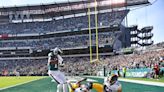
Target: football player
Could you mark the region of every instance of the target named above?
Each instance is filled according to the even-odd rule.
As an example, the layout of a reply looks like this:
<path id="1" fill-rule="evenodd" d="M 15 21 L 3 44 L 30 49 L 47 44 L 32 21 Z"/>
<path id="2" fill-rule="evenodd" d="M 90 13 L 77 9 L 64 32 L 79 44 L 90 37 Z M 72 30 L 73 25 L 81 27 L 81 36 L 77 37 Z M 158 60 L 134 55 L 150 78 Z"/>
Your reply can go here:
<path id="1" fill-rule="evenodd" d="M 103 85 L 98 83 L 94 83 L 90 82 L 85 84 L 81 84 L 81 82 L 87 80 L 87 78 L 85 78 L 75 83 L 70 83 L 70 91 L 68 92 L 91 92 L 92 89 L 96 90 L 96 92 L 104 92 L 103 89 Z"/>
<path id="2" fill-rule="evenodd" d="M 57 92 L 68 92 L 67 89 L 66 76 L 65 78 L 64 72 L 63 74 L 60 70 L 59 72 L 59 66 L 63 66 L 63 58 L 59 55 L 63 53 L 61 49 L 57 48 L 54 48 L 56 49 L 52 49 L 54 50 L 48 54 L 48 73 L 51 78 L 55 81 L 56 81 L 57 85 L 58 83 L 57 88 Z"/>
<path id="3" fill-rule="evenodd" d="M 111 76 L 110 76 L 104 79 L 104 92 L 122 92 L 122 87 L 118 80 L 118 76 L 117 75 L 113 75 Z"/>

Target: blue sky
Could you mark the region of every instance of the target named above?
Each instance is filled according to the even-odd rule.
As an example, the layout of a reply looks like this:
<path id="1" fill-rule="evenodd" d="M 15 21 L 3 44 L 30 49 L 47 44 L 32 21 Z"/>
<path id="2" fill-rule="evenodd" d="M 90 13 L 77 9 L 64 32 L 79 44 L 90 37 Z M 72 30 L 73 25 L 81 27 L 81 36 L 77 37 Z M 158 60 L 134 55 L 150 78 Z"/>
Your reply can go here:
<path id="1" fill-rule="evenodd" d="M 145 26 L 154 26 L 154 27 L 153 31 L 154 35 L 153 39 L 155 42 L 156 43 L 164 41 L 164 0 L 157 0 L 157 2 L 150 6 L 149 6 L 135 10 L 131 11 L 128 15 L 128 23 L 129 25 L 133 25 L 138 24 L 139 26 L 139 28 L 141 28 Z M 56 2 L 61 1 L 59 2 L 68 1 L 66 0 L 0 0 L 0 7 L 5 6 L 23 5 L 32 4 L 51 3 Z M 68 0 L 71 1 L 76 1 L 74 0 Z"/>
<path id="2" fill-rule="evenodd" d="M 155 42 L 156 43 L 164 41 L 164 0 L 158 0 L 157 2 L 150 6 L 149 6 L 139 9 L 131 11 L 128 15 L 128 23 L 129 25 L 133 25 L 138 24 L 139 26 L 139 28 L 141 28 L 145 26 L 152 26 L 154 27 L 153 31 L 154 35 L 153 39 Z"/>

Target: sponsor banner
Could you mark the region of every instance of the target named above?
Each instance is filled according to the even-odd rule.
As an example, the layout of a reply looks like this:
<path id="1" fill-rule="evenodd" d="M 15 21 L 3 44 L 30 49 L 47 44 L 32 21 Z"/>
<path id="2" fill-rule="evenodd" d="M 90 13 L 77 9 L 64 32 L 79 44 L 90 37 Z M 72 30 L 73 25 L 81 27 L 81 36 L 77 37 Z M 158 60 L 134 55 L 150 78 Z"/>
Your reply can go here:
<path id="1" fill-rule="evenodd" d="M 140 69 L 127 69 L 126 73 L 126 77 L 143 77 L 149 72 L 153 69 L 150 68 L 144 68 Z M 115 70 L 111 72 L 113 73 L 111 74 L 117 74 L 118 76 L 118 72 L 119 71 Z M 123 73 L 121 69 L 119 72 L 122 77 L 123 75 Z"/>

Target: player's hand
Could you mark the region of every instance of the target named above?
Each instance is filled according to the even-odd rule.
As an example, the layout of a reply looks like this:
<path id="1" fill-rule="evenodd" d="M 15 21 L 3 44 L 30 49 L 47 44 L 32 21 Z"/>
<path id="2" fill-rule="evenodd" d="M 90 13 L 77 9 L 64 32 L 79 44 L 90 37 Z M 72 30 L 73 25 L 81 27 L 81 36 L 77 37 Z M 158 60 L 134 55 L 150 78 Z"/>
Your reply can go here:
<path id="1" fill-rule="evenodd" d="M 64 67 L 64 63 L 58 65 L 61 67 Z"/>

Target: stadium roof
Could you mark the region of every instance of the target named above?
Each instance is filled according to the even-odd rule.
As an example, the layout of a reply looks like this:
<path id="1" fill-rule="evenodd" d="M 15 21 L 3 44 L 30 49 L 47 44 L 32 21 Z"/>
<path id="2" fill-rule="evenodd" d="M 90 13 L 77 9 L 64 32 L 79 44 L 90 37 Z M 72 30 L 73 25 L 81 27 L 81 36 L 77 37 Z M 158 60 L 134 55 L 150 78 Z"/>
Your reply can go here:
<path id="1" fill-rule="evenodd" d="M 115 8 L 119 8 L 129 6 L 133 6 L 140 5 L 149 4 L 149 1 L 147 0 L 97 0 L 97 4 L 96 4 L 95 4 L 95 0 L 76 0 L 72 1 L 68 0 L 67 2 L 56 2 L 49 4 L 31 5 L 22 6 L 6 7 L 1 7 L 0 10 L 0 22 L 3 21 L 9 21 L 9 18 L 18 17 L 20 16 L 21 17 L 25 15 L 28 16 L 33 16 L 32 18 L 36 19 L 39 18 L 49 18 L 62 16 L 67 15 L 69 15 L 81 13 L 86 13 L 90 7 L 91 11 L 95 11 L 94 10 L 95 5 L 97 5 L 99 11 L 100 10 L 111 9 Z"/>
<path id="2" fill-rule="evenodd" d="M 30 9 L 33 8 L 39 9 L 40 6 L 45 6 L 58 5 L 59 7 L 67 5 L 71 5 L 75 4 L 79 5 L 78 4 L 90 3 L 94 3 L 96 1 L 94 0 L 67 0 L 64 2 L 55 2 L 55 1 L 51 3 L 47 3 L 43 4 L 44 3 L 37 5 L 33 5 L 35 4 L 28 5 L 30 4 L 19 6 L 21 5 L 17 6 L 16 5 L 12 6 L 6 6 L 0 7 L 0 11 L 4 10 L 2 9 L 17 10 L 19 8 L 20 10 L 29 9 L 30 6 Z M 104 5 L 106 2 L 106 5 L 110 5 L 114 4 L 112 5 L 117 5 L 117 3 L 128 3 L 125 5 L 130 6 L 143 4 L 147 4 L 150 2 L 147 0 L 95 0 L 98 2 L 102 2 Z M 103 6 L 102 4 L 101 6 Z M 99 4 L 98 5 L 99 7 Z"/>

